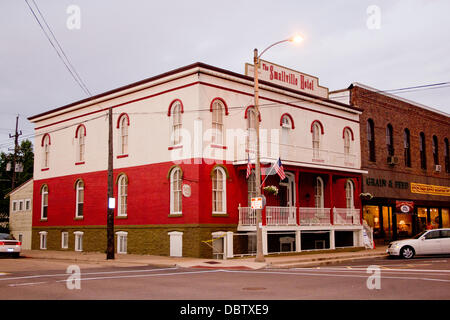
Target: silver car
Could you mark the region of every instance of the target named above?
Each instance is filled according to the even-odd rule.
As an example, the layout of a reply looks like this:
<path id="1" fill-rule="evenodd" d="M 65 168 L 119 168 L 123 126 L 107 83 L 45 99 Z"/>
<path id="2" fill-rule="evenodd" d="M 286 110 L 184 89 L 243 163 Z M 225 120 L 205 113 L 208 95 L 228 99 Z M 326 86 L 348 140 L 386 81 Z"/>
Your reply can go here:
<path id="1" fill-rule="evenodd" d="M 15 257 L 19 257 L 21 250 L 21 242 L 15 239 L 12 235 L 5 233 L 0 233 L 0 254 L 10 254 L 14 256 Z"/>
<path id="2" fill-rule="evenodd" d="M 391 256 L 399 256 L 406 259 L 410 259 L 417 255 L 440 254 L 450 254 L 450 228 L 445 228 L 441 229 L 436 229 L 423 231 L 411 239 L 408 239 L 391 242 L 387 249 L 387 253 Z"/>

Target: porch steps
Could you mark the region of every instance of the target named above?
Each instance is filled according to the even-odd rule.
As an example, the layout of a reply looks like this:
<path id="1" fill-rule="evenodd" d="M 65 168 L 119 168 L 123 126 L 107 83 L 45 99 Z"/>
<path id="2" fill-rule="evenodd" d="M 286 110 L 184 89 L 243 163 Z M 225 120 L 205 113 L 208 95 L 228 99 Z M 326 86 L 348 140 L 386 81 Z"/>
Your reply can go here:
<path id="1" fill-rule="evenodd" d="M 375 250 L 366 250 L 358 252 L 332 253 L 315 254 L 299 256 L 295 256 L 287 257 L 284 259 L 280 257 L 266 258 L 267 264 L 267 268 L 276 269 L 309 267 L 332 264 L 343 262 L 347 261 L 347 262 L 355 260 L 362 259 L 380 257 L 385 257 L 387 256 L 385 247 Z"/>

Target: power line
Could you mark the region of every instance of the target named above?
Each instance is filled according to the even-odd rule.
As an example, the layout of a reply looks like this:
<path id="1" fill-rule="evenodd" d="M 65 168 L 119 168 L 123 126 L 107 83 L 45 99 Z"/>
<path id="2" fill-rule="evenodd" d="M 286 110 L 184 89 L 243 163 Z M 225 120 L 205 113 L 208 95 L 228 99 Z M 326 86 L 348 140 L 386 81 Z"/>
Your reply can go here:
<path id="1" fill-rule="evenodd" d="M 38 23 L 44 34 L 56 52 L 58 56 L 64 64 L 67 69 L 73 78 L 80 87 L 88 96 L 92 96 L 89 90 L 71 63 L 55 36 L 36 3 L 34 0 L 31 0 L 36 8 L 40 17 L 44 22 L 50 32 L 50 36 L 39 19 L 36 13 L 28 1 L 29 0 L 25 0 L 28 6 L 34 17 Z M 54 40 L 52 42 L 51 36 Z M 65 59 L 61 56 L 64 55 Z M 59 49 L 58 51 L 57 46 Z"/>

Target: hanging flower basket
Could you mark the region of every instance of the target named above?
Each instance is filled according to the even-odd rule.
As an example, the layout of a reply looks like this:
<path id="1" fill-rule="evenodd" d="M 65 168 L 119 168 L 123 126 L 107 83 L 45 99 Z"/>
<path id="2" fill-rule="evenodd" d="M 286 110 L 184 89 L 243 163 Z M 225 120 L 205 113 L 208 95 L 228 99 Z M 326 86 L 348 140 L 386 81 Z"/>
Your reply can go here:
<path id="1" fill-rule="evenodd" d="M 277 195 L 278 193 L 278 188 L 274 186 L 270 185 L 272 186 L 268 186 L 264 187 L 264 191 L 268 193 L 268 194 Z"/>
<path id="2" fill-rule="evenodd" d="M 366 200 L 371 200 L 373 197 L 373 195 L 369 193 L 361 193 L 360 195 L 361 199 Z"/>

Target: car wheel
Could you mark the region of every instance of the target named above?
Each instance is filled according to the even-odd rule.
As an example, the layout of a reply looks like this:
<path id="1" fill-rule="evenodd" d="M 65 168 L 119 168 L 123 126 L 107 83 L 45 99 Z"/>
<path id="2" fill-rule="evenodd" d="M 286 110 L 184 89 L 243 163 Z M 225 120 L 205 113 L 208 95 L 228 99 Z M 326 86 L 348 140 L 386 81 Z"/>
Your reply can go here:
<path id="1" fill-rule="evenodd" d="M 402 248 L 400 252 L 401 257 L 405 259 L 410 259 L 414 257 L 415 253 L 415 252 L 413 248 L 409 246 L 406 246 Z"/>

